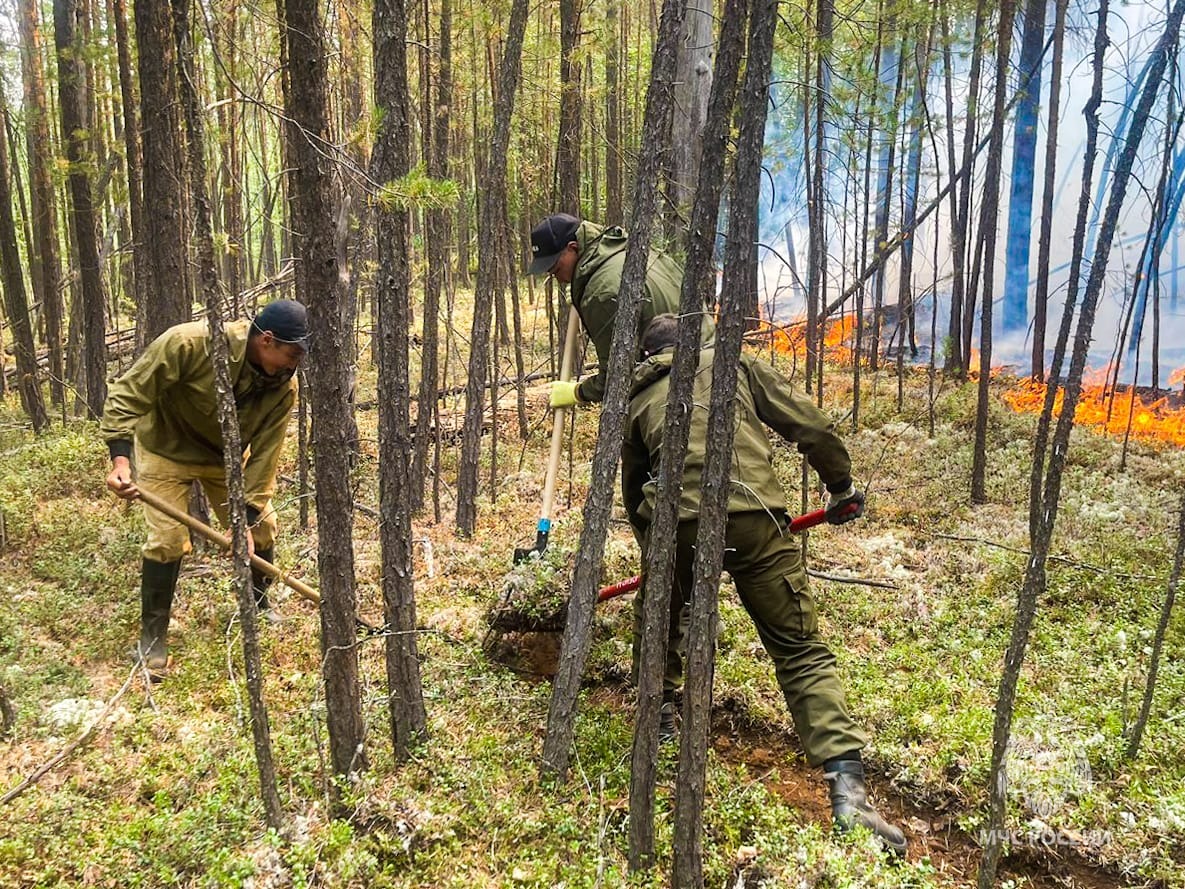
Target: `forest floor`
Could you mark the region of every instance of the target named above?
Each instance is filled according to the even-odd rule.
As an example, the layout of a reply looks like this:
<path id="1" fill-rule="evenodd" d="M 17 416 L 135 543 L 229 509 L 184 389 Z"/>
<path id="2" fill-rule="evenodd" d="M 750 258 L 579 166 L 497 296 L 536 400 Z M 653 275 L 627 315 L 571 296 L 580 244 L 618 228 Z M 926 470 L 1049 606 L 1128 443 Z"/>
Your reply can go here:
<path id="1" fill-rule="evenodd" d="M 416 577 L 421 656 L 431 738 L 408 765 L 392 763 L 381 642 L 359 644 L 370 766 L 347 791 L 349 817 L 330 817 L 324 780 L 326 730 L 315 611 L 296 597 L 280 596 L 285 622 L 263 630 L 267 698 L 287 827 L 279 836 L 264 827 L 246 705 L 236 607 L 223 557 L 200 551 L 184 563 L 172 631 L 175 670 L 153 688 L 134 680 L 89 741 L 0 811 L 0 886 L 294 886 L 482 887 L 665 885 L 664 870 L 630 878 L 626 865 L 632 698 L 628 681 L 631 619 L 628 597 L 600 605 L 578 720 L 571 780 L 559 786 L 539 781 L 538 768 L 558 635 L 551 633 L 489 634 L 486 615 L 502 594 L 514 547 L 532 543 L 549 430 L 541 389 L 529 398 L 530 437 L 520 442 L 511 399 L 500 416 L 499 463 L 491 502 L 487 463 L 477 534 L 469 541 L 452 536 L 453 445 L 446 441 L 441 523 L 417 520 Z M 987 506 L 968 504 L 975 386 L 939 385 L 930 435 L 926 375 L 911 371 L 900 412 L 892 374 L 863 380 L 860 430 L 846 436 L 870 507 L 862 521 L 810 533 L 809 565 L 818 572 L 890 583 L 891 589 L 815 578 L 822 630 L 837 654 L 853 711 L 869 733 L 873 796 L 905 826 L 911 845 L 906 862 L 888 861 L 865 836 L 833 837 L 821 774 L 805 765 L 765 654 L 729 583 L 723 588 L 704 840 L 709 887 L 974 886 L 986 808 L 993 707 L 1025 560 L 1029 452 L 1035 419 L 992 403 Z M 1121 441 L 1080 428 L 1074 434 L 1049 576 L 1020 686 L 1009 767 L 1009 849 L 1001 886 L 1185 886 L 1185 621 L 1172 622 L 1142 749 L 1134 761 L 1124 753 L 1147 677 L 1150 645 L 1171 567 L 1185 452 L 1164 443 L 1135 442 L 1121 468 Z M 93 424 L 73 423 L 33 440 L 9 400 L 0 419 L 0 683 L 15 712 L 7 739 L 0 743 L 0 796 L 83 732 L 129 677 L 128 651 L 137 632 L 140 507 L 126 508 L 105 492 L 106 455 Z M 570 462 L 562 468 L 550 563 L 561 588 L 579 533 L 598 413 L 578 411 Z M 278 561 L 316 586 L 316 531 L 299 529 L 297 489 L 281 485 Z M 362 613 L 381 615 L 376 523 L 361 513 L 354 525 Z M 356 470 L 356 501 L 376 507 L 376 413 L 359 413 L 365 456 Z M 660 861 L 670 860 L 675 752 L 663 748 L 656 828 Z M 619 509 L 605 559 L 606 581 L 637 573 L 637 551 Z M 839 418 L 850 409 L 850 378 L 838 367 L 827 376 L 826 405 Z M 785 447 L 777 465 L 789 492 L 799 489 L 799 457 Z M 374 403 L 373 379 L 363 377 L 358 400 Z M 282 474 L 295 476 L 295 430 Z"/>

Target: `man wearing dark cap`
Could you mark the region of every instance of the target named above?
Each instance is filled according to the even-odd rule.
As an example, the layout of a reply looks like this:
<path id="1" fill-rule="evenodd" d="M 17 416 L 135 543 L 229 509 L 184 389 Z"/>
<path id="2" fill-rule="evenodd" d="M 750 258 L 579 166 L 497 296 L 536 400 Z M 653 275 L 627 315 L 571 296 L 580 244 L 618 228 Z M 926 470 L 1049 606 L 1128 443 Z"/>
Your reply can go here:
<path id="1" fill-rule="evenodd" d="M 197 321 L 172 326 L 151 343 L 127 372 L 110 386 L 100 427 L 113 463 L 105 482 L 122 499 L 135 500 L 143 488 L 184 512 L 192 482 L 200 481 L 219 519 L 227 525 L 227 493 L 222 442 L 207 322 Z M 266 305 L 253 320 L 226 324 L 229 366 L 244 451 L 244 482 L 249 525 L 248 546 L 255 555 L 272 562 L 277 519 L 271 502 L 287 424 L 298 391 L 294 374 L 307 349 L 308 335 L 305 307 L 296 301 L 280 300 Z M 181 560 L 191 547 L 185 526 L 145 505 L 148 539 L 142 548 L 141 633 L 134 654 L 153 678 L 162 678 L 168 666 L 167 632 Z M 268 578 L 253 570 L 256 603 L 263 616 L 274 620 L 267 596 Z"/>
<path id="2" fill-rule="evenodd" d="M 550 405 L 555 408 L 602 401 L 605 393 L 605 371 L 608 361 L 628 240 L 627 232 L 618 225 L 606 228 L 564 213 L 545 217 L 531 232 L 532 260 L 527 270 L 530 275 L 550 274 L 561 283 L 570 285 L 572 302 L 580 317 L 585 331 L 594 344 L 598 360 L 598 373 L 580 382 L 556 381 L 551 384 Z M 648 259 L 638 328 L 639 333 L 657 313 L 678 313 L 683 270 L 670 256 L 651 249 Z M 706 343 L 714 329 L 714 323 L 705 314 L 702 326 L 702 338 Z"/>

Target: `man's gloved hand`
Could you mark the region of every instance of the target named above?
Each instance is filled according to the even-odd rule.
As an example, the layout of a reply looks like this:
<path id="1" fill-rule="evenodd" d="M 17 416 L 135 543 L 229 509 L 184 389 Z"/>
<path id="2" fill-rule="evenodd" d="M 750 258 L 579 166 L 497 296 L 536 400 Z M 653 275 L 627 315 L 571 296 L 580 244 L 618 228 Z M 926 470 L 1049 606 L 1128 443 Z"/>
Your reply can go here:
<path id="1" fill-rule="evenodd" d="M 862 516 L 864 512 L 865 495 L 851 484 L 846 491 L 830 494 L 826 512 L 826 518 L 829 524 L 840 525 L 849 522 Z"/>
<path id="2" fill-rule="evenodd" d="M 549 402 L 552 409 L 573 407 L 578 403 L 576 382 L 558 380 L 552 382 L 550 386 Z"/>

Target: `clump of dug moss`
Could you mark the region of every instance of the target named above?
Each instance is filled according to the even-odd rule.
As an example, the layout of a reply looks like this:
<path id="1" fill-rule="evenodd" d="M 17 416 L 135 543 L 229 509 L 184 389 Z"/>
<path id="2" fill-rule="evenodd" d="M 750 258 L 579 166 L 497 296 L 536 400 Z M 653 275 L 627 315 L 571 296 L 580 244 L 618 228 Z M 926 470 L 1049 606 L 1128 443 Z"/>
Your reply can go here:
<path id="1" fill-rule="evenodd" d="M 503 586 L 497 600 L 486 616 L 491 629 L 505 632 L 558 631 L 563 629 L 567 612 L 571 575 L 570 564 L 572 553 L 566 549 L 552 546 L 541 553 L 535 553 L 512 568 L 503 579 Z"/>

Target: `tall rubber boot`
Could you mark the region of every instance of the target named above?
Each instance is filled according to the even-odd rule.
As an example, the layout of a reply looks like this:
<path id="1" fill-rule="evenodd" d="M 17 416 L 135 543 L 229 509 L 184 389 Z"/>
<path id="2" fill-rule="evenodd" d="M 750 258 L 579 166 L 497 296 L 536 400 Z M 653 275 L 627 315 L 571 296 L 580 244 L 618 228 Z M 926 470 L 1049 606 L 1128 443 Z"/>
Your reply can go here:
<path id="1" fill-rule="evenodd" d="M 908 844 L 900 828 L 884 820 L 868 801 L 863 765 L 860 759 L 831 759 L 824 764 L 824 777 L 829 785 L 834 829 L 843 834 L 859 824 L 872 832 L 886 849 L 897 855 L 904 855 Z"/>
<path id="2" fill-rule="evenodd" d="M 140 638 L 132 657 L 142 663 L 151 681 L 160 681 L 166 674 L 170 662 L 167 645 L 167 635 L 173 599 L 181 563 L 180 559 L 165 563 L 143 558 L 141 577 L 141 627 Z"/>
<path id="3" fill-rule="evenodd" d="M 281 623 L 281 618 L 271 604 L 267 592 L 272 582 L 272 578 L 261 571 L 252 566 L 252 581 L 256 607 L 260 619 L 271 624 Z M 268 563 L 274 563 L 274 545 L 265 549 L 255 549 L 255 555 Z"/>

